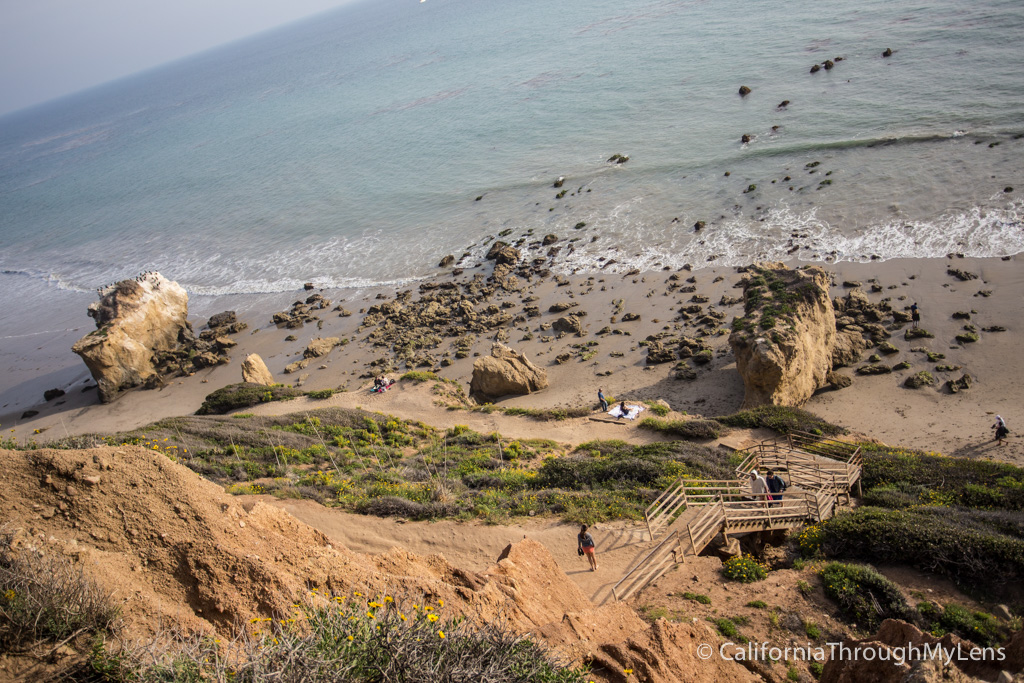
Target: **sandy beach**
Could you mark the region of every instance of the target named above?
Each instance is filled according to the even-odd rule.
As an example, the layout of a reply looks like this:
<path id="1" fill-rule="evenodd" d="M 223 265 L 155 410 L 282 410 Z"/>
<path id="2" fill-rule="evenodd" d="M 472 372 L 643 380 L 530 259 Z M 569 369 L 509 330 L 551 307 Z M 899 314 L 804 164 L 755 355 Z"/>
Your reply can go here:
<path id="1" fill-rule="evenodd" d="M 690 271 L 579 275 L 563 278 L 535 278 L 516 292 L 496 291 L 492 303 L 519 315 L 527 302 L 542 314 L 503 327 L 503 333 L 476 335 L 465 358 L 449 356 L 450 366 L 422 367 L 468 387 L 475 357 L 487 354 L 496 335 L 549 372 L 550 387 L 538 393 L 501 400 L 500 406 L 548 408 L 596 406 L 597 391 L 630 401 L 665 400 L 676 412 L 714 416 L 738 411 L 744 392 L 728 342 L 728 326 L 743 308 L 722 297 L 739 297 L 737 268 L 711 268 Z M 1016 257 L 1005 259 L 951 258 L 823 265 L 833 278 L 832 297 L 847 295 L 857 281 L 873 303 L 887 298 L 897 311 L 918 303 L 922 313 L 922 324 L 935 338 L 905 341 L 898 329 L 890 340 L 900 351 L 885 363 L 910 362 L 911 369 L 875 376 L 859 376 L 844 368 L 854 381 L 848 389 L 819 391 L 803 407 L 854 432 L 891 444 L 954 455 L 1024 462 L 1024 448 L 1013 438 L 1023 366 L 1015 354 L 1017 324 L 1024 312 L 1024 278 Z M 0 421 L 8 436 L 42 441 L 67 435 L 114 432 L 138 427 L 165 417 L 193 413 L 211 391 L 241 380 L 239 364 L 249 353 L 260 353 L 278 382 L 309 389 L 340 389 L 330 401 L 345 406 L 361 406 L 438 425 L 466 421 L 464 413 L 453 416 L 427 398 L 402 401 L 402 393 L 369 394 L 372 361 L 387 357 L 387 351 L 368 342 L 361 311 L 397 296 L 395 289 L 365 290 L 357 297 L 343 290 L 317 290 L 333 304 L 321 312 L 322 328 L 312 322 L 299 329 L 281 329 L 270 320 L 274 312 L 308 296 L 306 291 L 266 298 L 266 309 L 250 304 L 238 315 L 250 328 L 236 335 L 230 363 L 175 379 L 160 390 L 133 390 L 107 405 L 100 404 L 86 368 L 68 348 L 65 356 L 43 358 L 32 379 L 23 365 L 15 375 L 21 382 L 6 387 Z M 720 331 L 702 339 L 715 350 L 712 362 L 696 368 L 696 380 L 676 380 L 672 363 L 648 365 L 641 341 L 664 330 L 693 335 L 693 328 L 680 319 L 679 309 L 692 301 L 705 301 L 725 315 Z M 311 339 L 332 336 L 351 340 L 297 373 L 284 374 L 285 366 L 298 359 Z M 584 311 L 582 335 L 557 336 L 546 326 L 562 315 L 548 310 L 555 303 L 571 303 L 573 312 Z M 939 384 L 911 391 L 901 384 L 913 372 L 936 369 L 921 348 L 946 356 L 939 364 L 963 369 L 935 374 Z M 591 438 L 587 418 L 560 422 L 556 438 L 571 443 Z M 1006 331 L 981 332 L 978 343 L 960 344 L 954 338 L 967 322 L 980 329 L 1001 325 Z M 1007 445 L 995 446 L 990 426 L 999 413 L 1012 429 Z M 971 389 L 954 394 L 944 391 L 941 384 L 964 373 L 974 378 Z M 441 273 L 434 282 L 469 281 L 476 273 L 490 274 L 490 264 L 458 275 Z M 300 410 L 308 398 L 261 407 L 274 413 Z M 537 431 L 537 422 L 504 418 L 502 429 Z M 52 387 L 66 390 L 66 395 L 46 403 L 41 394 Z M 964 282 L 946 272 L 951 268 L 978 276 Z M 82 330 L 64 337 L 85 333 L 91 322 L 82 310 Z M 453 339 L 445 338 L 435 353 L 451 350 Z M 345 317 L 330 309 L 340 306 L 353 313 Z M 198 334 L 206 319 L 192 317 Z M 33 418 L 21 417 L 28 410 L 39 411 Z M 952 317 L 967 312 L 970 320 Z M 578 345 L 597 342 L 583 350 Z"/>

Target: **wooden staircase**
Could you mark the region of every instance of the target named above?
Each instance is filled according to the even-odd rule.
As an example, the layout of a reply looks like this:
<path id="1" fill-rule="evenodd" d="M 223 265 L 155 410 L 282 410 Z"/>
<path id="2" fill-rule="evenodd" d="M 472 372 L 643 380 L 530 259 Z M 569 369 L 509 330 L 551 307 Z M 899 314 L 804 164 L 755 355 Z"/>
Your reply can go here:
<path id="1" fill-rule="evenodd" d="M 783 438 L 763 442 L 747 450 L 748 454 L 737 468 L 738 480 L 708 480 L 681 478 L 663 492 L 644 513 L 651 542 L 662 534 L 666 535 L 649 553 L 634 564 L 612 588 L 611 593 L 616 600 L 625 600 L 690 556 L 698 556 L 716 536 L 795 528 L 810 522 L 818 522 L 832 517 L 840 495 L 849 501 L 852 487 L 857 486 L 859 496 L 862 461 L 859 448 L 849 444 L 802 433 L 795 433 Z M 746 482 L 749 472 L 755 469 L 769 468 L 780 472 L 789 485 L 781 500 L 773 502 L 767 495 L 755 500 Z"/>

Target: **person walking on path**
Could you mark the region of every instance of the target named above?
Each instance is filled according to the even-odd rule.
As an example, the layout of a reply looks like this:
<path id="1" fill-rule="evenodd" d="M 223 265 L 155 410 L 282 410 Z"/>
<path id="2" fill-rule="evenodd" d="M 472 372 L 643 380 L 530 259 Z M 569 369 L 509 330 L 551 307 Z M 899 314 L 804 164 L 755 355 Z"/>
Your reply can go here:
<path id="1" fill-rule="evenodd" d="M 582 525 L 578 537 L 578 552 L 587 557 L 592 571 L 597 571 L 598 567 L 595 555 L 595 546 L 594 539 L 588 531 L 587 525 Z"/>
<path id="2" fill-rule="evenodd" d="M 751 491 L 754 501 L 763 505 L 768 500 L 768 487 L 765 479 L 761 476 L 756 468 L 751 470 L 750 475 L 750 481 Z"/>
<path id="3" fill-rule="evenodd" d="M 609 409 L 609 404 L 605 397 L 601 388 L 599 388 L 598 393 L 598 398 L 601 405 L 602 412 L 607 412 Z"/>
<path id="4" fill-rule="evenodd" d="M 913 303 L 910 308 L 912 320 L 912 328 L 919 328 L 920 318 L 920 312 L 917 304 Z"/>
<path id="5" fill-rule="evenodd" d="M 1001 416 L 997 415 L 995 424 L 992 426 L 995 430 L 995 436 L 994 440 L 1000 445 L 1004 445 L 1004 440 L 1009 433 L 1005 422 Z"/>
<path id="6" fill-rule="evenodd" d="M 765 479 L 767 488 L 770 494 L 771 501 L 770 505 L 774 506 L 781 505 L 782 493 L 787 486 L 784 480 L 773 472 L 770 468 Z"/>

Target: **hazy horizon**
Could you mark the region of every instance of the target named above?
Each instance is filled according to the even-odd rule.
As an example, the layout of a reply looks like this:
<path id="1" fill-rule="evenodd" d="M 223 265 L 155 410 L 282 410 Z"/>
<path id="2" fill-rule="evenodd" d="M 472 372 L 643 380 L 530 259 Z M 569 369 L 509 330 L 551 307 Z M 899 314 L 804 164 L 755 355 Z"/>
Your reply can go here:
<path id="1" fill-rule="evenodd" d="M 96 0 L 86 5 L 59 0 L 39 0 L 33 3 L 6 4 L 0 11 L 0 117 L 129 77 L 316 16 L 359 0 L 297 0 L 286 4 L 265 0 L 220 0 L 215 3 L 191 0 L 161 6 L 141 5 L 131 0 Z"/>

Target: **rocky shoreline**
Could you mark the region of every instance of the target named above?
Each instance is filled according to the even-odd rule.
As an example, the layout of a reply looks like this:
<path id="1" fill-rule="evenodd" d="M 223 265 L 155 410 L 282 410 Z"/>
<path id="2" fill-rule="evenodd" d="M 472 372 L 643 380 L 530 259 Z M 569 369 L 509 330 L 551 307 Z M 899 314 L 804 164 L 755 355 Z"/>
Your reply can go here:
<path id="1" fill-rule="evenodd" d="M 465 270 L 453 255 L 443 273 L 412 288 L 370 290 L 358 298 L 342 290 L 318 290 L 312 282 L 287 310 L 258 314 L 213 316 L 197 338 L 179 322 L 178 347 L 156 349 L 159 371 L 128 384 L 148 384 L 157 391 L 133 390 L 131 399 L 95 406 L 96 395 L 77 386 L 52 387 L 66 394 L 33 406 L 34 417 L 22 410 L 0 419 L 20 439 L 57 427 L 70 433 L 120 429 L 167 416 L 194 412 L 208 392 L 241 380 L 240 364 L 257 353 L 278 381 L 313 390 L 359 391 L 373 376 L 416 370 L 434 372 L 469 389 L 474 364 L 498 342 L 522 354 L 548 374 L 550 386 L 541 392 L 502 398 L 502 405 L 562 408 L 594 405 L 597 390 L 641 400 L 663 399 L 679 412 L 723 414 L 765 400 L 805 406 L 852 428 L 884 439 L 911 435 L 916 446 L 952 453 L 980 447 L 989 413 L 1014 414 L 1008 399 L 1020 372 L 1017 364 L 1000 361 L 1012 357 L 1013 323 L 1021 306 L 1016 259 L 931 259 L 861 264 L 822 264 L 827 270 L 778 271 L 723 267 L 614 274 L 556 274 L 560 257 L 573 249 L 573 239 L 525 234 L 512 242 L 494 239 L 485 264 Z M 776 351 L 801 344 L 803 356 L 817 357 L 809 374 L 797 363 L 786 386 L 804 385 L 788 397 L 752 398 L 743 378 L 767 372 L 751 354 L 755 340 L 768 338 Z M 768 319 L 789 304 L 770 301 L 780 285 L 763 282 L 766 273 L 814 272 L 819 286 L 817 322 L 800 313 L 800 328 L 783 341 L 789 327 Z M 926 334 L 910 331 L 909 306 L 920 305 Z M 524 259 L 521 251 L 547 246 L 547 257 Z M 1013 443 L 997 457 L 1021 457 Z M 750 282 L 758 285 L 758 301 L 751 307 Z"/>

